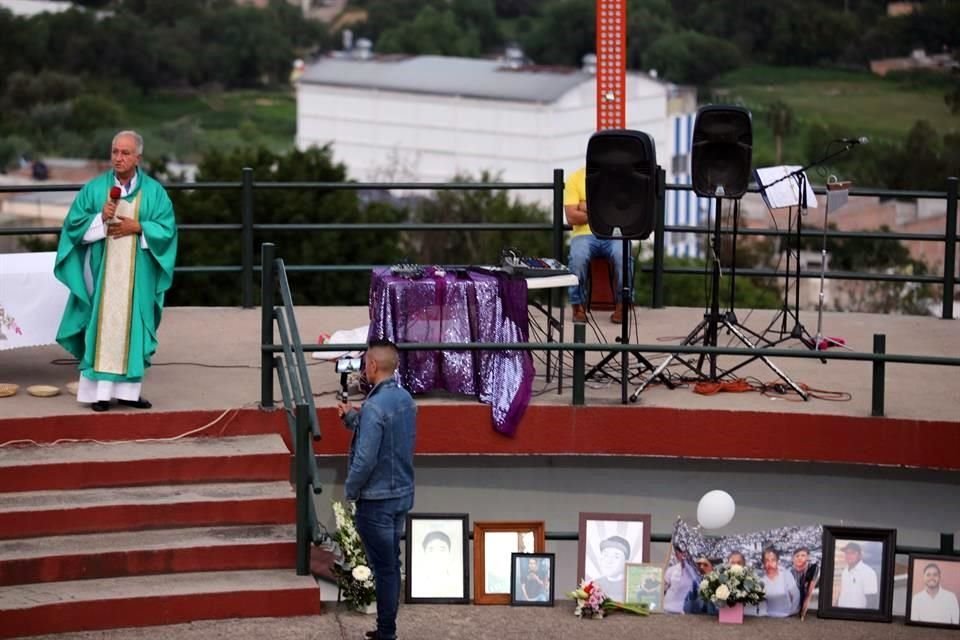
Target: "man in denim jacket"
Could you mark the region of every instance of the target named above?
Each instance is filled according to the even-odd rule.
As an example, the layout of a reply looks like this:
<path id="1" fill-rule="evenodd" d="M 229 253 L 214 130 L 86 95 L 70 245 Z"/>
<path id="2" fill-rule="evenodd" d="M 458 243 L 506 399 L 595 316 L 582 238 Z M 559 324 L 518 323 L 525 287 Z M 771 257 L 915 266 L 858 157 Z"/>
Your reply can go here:
<path id="1" fill-rule="evenodd" d="M 377 640 L 394 640 L 396 636 L 396 621 L 400 592 L 400 542 L 407 512 L 412 508 L 414 499 L 414 477 L 413 460 L 416 426 L 416 406 L 410 394 L 398 385 L 393 377 L 398 363 L 398 350 L 392 342 L 386 340 L 370 341 L 365 358 L 365 373 L 368 381 L 374 385 L 359 411 L 348 402 L 338 404 L 338 412 L 346 427 L 353 431 L 348 460 L 348 472 L 345 484 L 345 499 L 356 502 L 356 525 L 376 580 L 377 614 L 377 629 L 367 633 L 367 637 Z"/>

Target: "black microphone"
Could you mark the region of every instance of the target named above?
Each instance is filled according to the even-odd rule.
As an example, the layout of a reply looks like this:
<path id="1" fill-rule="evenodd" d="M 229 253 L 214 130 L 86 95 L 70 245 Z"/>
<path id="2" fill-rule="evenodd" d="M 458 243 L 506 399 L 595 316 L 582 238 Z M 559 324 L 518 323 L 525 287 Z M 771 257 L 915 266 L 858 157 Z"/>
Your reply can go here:
<path id="1" fill-rule="evenodd" d="M 865 136 L 854 138 L 844 138 L 839 140 L 839 142 L 846 144 L 854 145 L 859 144 L 866 144 L 869 142 L 869 138 Z"/>

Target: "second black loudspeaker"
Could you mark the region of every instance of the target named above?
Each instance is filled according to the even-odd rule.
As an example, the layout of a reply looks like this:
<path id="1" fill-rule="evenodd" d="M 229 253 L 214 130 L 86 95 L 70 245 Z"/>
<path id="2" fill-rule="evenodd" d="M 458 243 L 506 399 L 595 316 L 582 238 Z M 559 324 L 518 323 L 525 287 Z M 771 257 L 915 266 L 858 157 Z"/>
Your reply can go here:
<path id="1" fill-rule="evenodd" d="M 648 237 L 654 229 L 658 189 L 657 180 L 658 175 L 654 140 L 648 134 L 634 130 L 610 129 L 594 133 L 588 142 L 586 158 L 586 186 L 588 221 L 593 235 L 603 238 L 623 237 L 629 239 L 643 239 Z"/>
<path id="2" fill-rule="evenodd" d="M 740 198 L 747 190 L 751 172 L 752 154 L 752 124 L 750 112 L 742 107 L 718 105 L 709 105 L 699 109 L 695 120 L 692 143 L 692 179 L 694 191 L 700 196 L 712 197 Z"/>

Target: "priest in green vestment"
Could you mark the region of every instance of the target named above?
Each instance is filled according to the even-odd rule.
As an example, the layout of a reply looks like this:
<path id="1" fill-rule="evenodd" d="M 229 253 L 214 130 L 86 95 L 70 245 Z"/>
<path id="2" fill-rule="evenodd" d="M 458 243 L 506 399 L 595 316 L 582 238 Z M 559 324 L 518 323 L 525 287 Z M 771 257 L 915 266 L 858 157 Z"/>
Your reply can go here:
<path id="1" fill-rule="evenodd" d="M 141 394 L 143 376 L 158 345 L 157 334 L 166 292 L 172 284 L 177 246 L 177 231 L 172 203 L 162 186 L 139 168 L 143 147 L 142 137 L 134 131 L 122 131 L 113 138 L 111 153 L 112 168 L 84 185 L 72 204 L 62 227 L 54 270 L 55 277 L 66 285 L 70 292 L 56 340 L 79 361 L 80 378 L 77 399 L 98 411 L 107 411 L 114 399 L 121 405 L 148 409 L 151 405 Z"/>

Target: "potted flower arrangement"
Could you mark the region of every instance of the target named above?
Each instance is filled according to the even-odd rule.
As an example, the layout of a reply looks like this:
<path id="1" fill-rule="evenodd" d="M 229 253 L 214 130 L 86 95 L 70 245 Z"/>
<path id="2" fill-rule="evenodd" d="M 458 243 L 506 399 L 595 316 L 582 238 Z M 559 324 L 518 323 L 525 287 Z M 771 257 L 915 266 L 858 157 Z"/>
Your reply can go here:
<path id="1" fill-rule="evenodd" d="M 337 581 L 341 596 L 350 608 L 358 611 L 369 612 L 375 605 L 375 584 L 373 575 L 366 558 L 362 543 L 356 528 L 355 515 L 355 507 L 351 504 L 346 506 L 340 502 L 333 502 L 333 508 L 337 528 L 332 538 L 337 547 L 336 560 L 332 569 Z"/>
<path id="2" fill-rule="evenodd" d="M 699 587 L 700 598 L 718 605 L 720 622 L 729 623 L 743 623 L 743 608 L 745 604 L 756 605 L 765 600 L 765 592 L 763 584 L 751 568 L 735 564 L 733 565 L 722 565 L 706 574 L 701 581 Z"/>
<path id="3" fill-rule="evenodd" d="M 620 610 L 638 615 L 650 615 L 649 603 L 628 604 L 615 601 L 606 595 L 600 587 L 592 581 L 583 581 L 576 590 L 569 592 L 568 596 L 576 601 L 574 615 L 579 618 L 603 618 L 607 612 Z"/>

